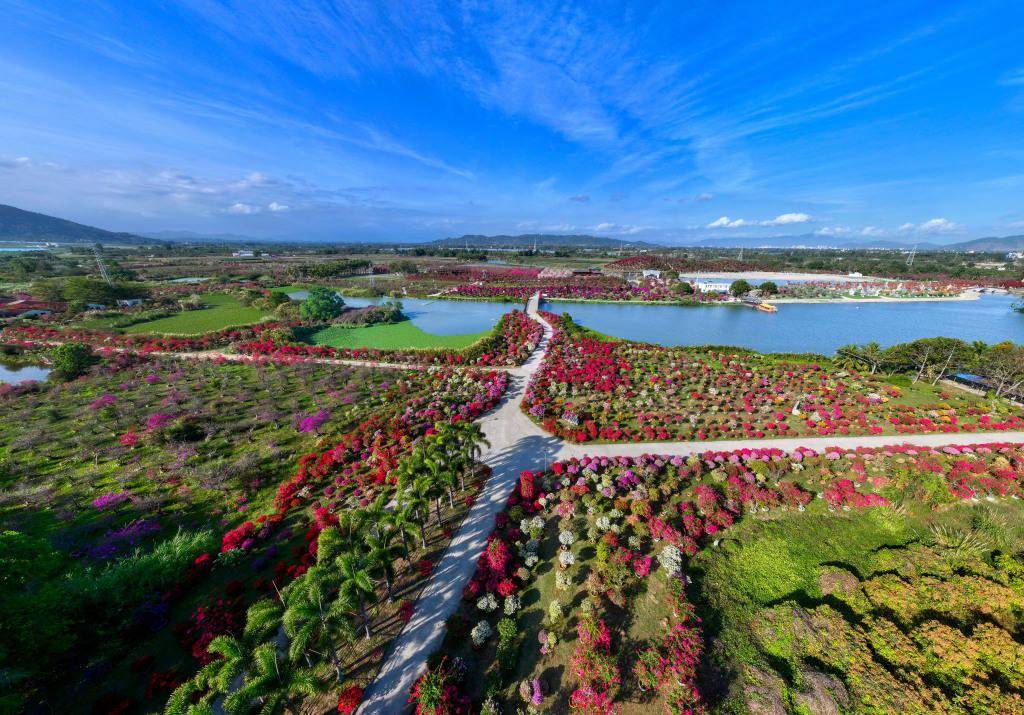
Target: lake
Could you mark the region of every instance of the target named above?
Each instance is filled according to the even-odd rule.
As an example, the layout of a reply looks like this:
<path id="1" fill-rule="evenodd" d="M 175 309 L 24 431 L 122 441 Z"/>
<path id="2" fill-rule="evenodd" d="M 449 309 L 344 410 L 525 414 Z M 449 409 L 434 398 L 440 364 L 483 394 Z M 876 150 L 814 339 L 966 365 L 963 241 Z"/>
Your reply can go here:
<path id="1" fill-rule="evenodd" d="M 694 307 L 593 304 L 545 303 L 545 308 L 558 313 L 569 312 L 578 323 L 612 336 L 667 345 L 734 345 L 766 352 L 812 352 L 830 354 L 839 346 L 852 343 L 877 342 L 884 346 L 925 337 L 946 336 L 994 343 L 1006 340 L 1024 343 L 1024 315 L 1010 309 L 1016 297 L 1004 295 L 983 295 L 978 300 L 902 302 L 860 302 L 817 304 L 778 304 L 778 313 L 764 313 L 747 307 L 707 306 Z"/>
<path id="2" fill-rule="evenodd" d="M 48 368 L 39 366 L 23 365 L 18 366 L 10 365 L 0 362 L 0 383 L 8 383 L 15 384 L 20 382 L 33 380 L 40 381 L 44 381 L 50 372 Z"/>
<path id="3" fill-rule="evenodd" d="M 545 301 L 542 308 L 557 313 L 569 312 L 578 323 L 612 336 L 666 345 L 734 345 L 766 352 L 812 352 L 831 354 L 841 345 L 874 341 L 886 346 L 923 337 L 947 336 L 992 343 L 1008 340 L 1024 344 L 1024 315 L 1010 309 L 1016 298 L 1008 295 L 982 295 L 978 300 L 883 302 L 860 301 L 818 304 L 807 303 L 779 304 L 777 313 L 764 313 L 745 307 L 578 303 Z M 506 311 L 523 304 L 403 298 L 404 311 L 416 326 L 431 334 L 448 335 L 488 331 Z M 347 304 L 357 307 L 378 303 L 380 299 L 345 298 Z M 292 297 L 305 297 L 297 292 Z"/>
<path id="4" fill-rule="evenodd" d="M 425 332 L 437 335 L 456 335 L 483 332 L 491 329 L 505 313 L 516 307 L 523 308 L 524 304 L 477 301 L 401 298 L 404 314 L 409 317 L 414 324 Z M 354 307 L 363 307 L 382 303 L 386 298 L 370 299 L 344 296 L 345 304 Z M 303 300 L 308 295 L 307 291 L 289 291 L 289 296 L 297 300 Z"/>

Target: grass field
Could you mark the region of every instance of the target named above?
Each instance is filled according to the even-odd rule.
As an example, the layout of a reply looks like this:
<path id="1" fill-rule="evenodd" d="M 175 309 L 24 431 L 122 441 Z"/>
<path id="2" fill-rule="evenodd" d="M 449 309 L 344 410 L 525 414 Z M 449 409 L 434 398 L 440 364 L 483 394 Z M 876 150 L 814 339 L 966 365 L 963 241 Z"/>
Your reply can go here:
<path id="1" fill-rule="evenodd" d="M 252 324 L 260 321 L 267 313 L 257 308 L 243 306 L 234 296 L 223 294 L 209 294 L 202 297 L 207 308 L 193 311 L 185 311 L 169 317 L 137 324 L 125 328 L 125 333 L 153 333 L 183 335 L 201 334 L 227 328 Z"/>
<path id="2" fill-rule="evenodd" d="M 410 321 L 406 320 L 398 323 L 365 327 L 350 328 L 334 326 L 312 333 L 307 340 L 314 344 L 340 348 L 405 349 L 420 349 L 443 348 L 459 349 L 467 347 L 487 334 L 486 332 L 457 335 L 434 335 L 423 331 Z"/>

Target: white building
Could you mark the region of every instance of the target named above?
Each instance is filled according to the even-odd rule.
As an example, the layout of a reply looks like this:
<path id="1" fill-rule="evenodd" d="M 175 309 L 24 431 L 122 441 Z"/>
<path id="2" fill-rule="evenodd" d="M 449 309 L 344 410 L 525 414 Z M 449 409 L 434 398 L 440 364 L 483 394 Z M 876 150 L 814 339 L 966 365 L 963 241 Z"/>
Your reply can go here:
<path id="1" fill-rule="evenodd" d="M 703 293 L 729 293 L 730 283 L 718 281 L 696 280 L 694 286 L 697 291 Z"/>

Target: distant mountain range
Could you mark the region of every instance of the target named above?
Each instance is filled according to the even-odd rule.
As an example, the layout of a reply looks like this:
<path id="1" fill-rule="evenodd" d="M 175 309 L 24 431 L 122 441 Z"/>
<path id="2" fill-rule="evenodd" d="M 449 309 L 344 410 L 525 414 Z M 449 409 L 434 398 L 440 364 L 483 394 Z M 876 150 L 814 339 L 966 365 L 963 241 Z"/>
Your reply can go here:
<path id="1" fill-rule="evenodd" d="M 1013 235 L 1015 236 L 981 238 L 955 244 L 952 247 L 948 246 L 943 248 L 952 248 L 959 251 L 989 251 L 993 252 L 1016 251 L 1024 251 L 1024 235 Z"/>
<path id="2" fill-rule="evenodd" d="M 98 243 L 132 245 L 151 245 L 158 242 L 179 241 L 221 243 L 308 243 L 281 238 L 271 240 L 227 233 L 206 233 L 187 231 L 163 231 L 140 234 L 113 232 L 55 217 L 0 204 L 0 241 L 52 242 L 59 243 Z M 1024 251 L 1024 235 L 980 238 L 946 245 L 910 240 L 853 240 L 810 234 L 766 237 L 697 238 L 673 246 L 721 248 L 819 248 L 908 250 L 915 246 L 920 251 L 936 250 L 992 252 Z M 650 242 L 589 235 L 520 234 L 516 235 L 467 235 L 436 240 L 426 245 L 450 248 L 531 249 L 535 246 L 541 249 L 572 248 L 606 250 L 649 250 L 667 247 Z"/>
<path id="3" fill-rule="evenodd" d="M 145 244 L 150 244 L 154 241 L 134 234 L 114 232 L 34 212 L 23 210 L 12 206 L 0 204 L 0 240 L 7 241 L 51 242 L 66 243 Z"/>
<path id="4" fill-rule="evenodd" d="M 477 235 L 467 235 L 434 240 L 430 245 L 452 248 L 491 248 L 530 249 L 534 247 L 548 249 L 563 247 L 568 248 L 603 249 L 634 248 L 640 249 L 663 248 L 660 245 L 641 241 L 628 241 L 614 238 L 585 235 L 520 234 L 522 235 L 497 235 L 493 236 Z"/>

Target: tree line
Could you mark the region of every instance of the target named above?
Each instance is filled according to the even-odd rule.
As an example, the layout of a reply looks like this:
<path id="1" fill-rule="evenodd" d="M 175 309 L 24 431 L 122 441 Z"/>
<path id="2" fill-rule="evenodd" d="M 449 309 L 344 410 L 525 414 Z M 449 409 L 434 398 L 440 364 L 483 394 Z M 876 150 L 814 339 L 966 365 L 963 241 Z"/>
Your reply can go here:
<path id="1" fill-rule="evenodd" d="M 859 345 L 853 344 L 840 347 L 836 354 L 836 362 L 871 374 L 884 373 L 910 373 L 915 383 L 923 380 L 936 384 L 942 379 L 958 373 L 969 373 L 982 377 L 996 396 L 1017 394 L 1024 385 L 1024 347 L 1008 341 L 992 345 L 979 341 L 969 342 L 954 338 L 937 337 L 920 339 L 883 348 L 876 342 Z"/>

